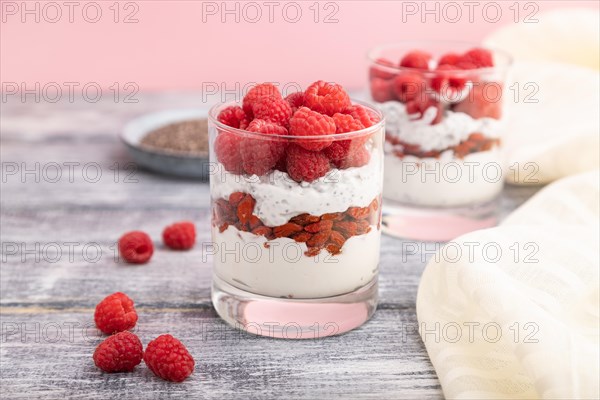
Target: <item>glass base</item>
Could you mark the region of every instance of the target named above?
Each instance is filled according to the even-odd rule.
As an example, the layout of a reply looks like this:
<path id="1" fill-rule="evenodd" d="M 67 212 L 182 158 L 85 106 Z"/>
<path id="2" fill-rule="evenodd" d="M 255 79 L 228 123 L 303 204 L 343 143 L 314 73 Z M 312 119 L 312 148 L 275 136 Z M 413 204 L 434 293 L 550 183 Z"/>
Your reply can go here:
<path id="1" fill-rule="evenodd" d="M 496 226 L 498 222 L 498 201 L 494 200 L 481 204 L 462 207 L 446 208 L 421 207 L 399 203 L 384 198 L 382 216 L 382 232 L 388 235 L 405 239 L 411 239 L 423 241 L 435 241 L 442 242 L 451 240 L 461 235 L 477 230 Z"/>
<path id="2" fill-rule="evenodd" d="M 213 305 L 221 318 L 234 327 L 252 334 L 285 339 L 313 339 L 342 334 L 360 326 L 370 319 L 376 310 L 378 297 L 377 277 L 364 286 L 354 291 L 343 295 L 325 298 L 313 299 L 299 299 L 277 298 L 260 295 L 242 290 L 229 284 L 213 274 L 212 297 Z"/>

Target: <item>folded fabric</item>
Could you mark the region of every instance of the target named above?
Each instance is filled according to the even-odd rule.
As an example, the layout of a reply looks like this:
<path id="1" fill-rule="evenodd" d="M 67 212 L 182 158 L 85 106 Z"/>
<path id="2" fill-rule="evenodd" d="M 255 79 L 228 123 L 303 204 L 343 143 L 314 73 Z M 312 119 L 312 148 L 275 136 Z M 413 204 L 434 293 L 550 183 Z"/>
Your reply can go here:
<path id="1" fill-rule="evenodd" d="M 473 232 L 446 244 L 428 263 L 420 283 L 417 299 L 417 313 L 423 340 L 447 398 L 476 399 L 596 399 L 600 397 L 599 381 L 599 262 L 600 174 L 596 171 L 563 179 L 543 189 L 509 217 L 499 227 Z"/>
<path id="2" fill-rule="evenodd" d="M 560 8 L 540 13 L 531 5 L 524 7 L 518 19 L 520 23 L 511 23 L 495 31 L 484 40 L 484 45 L 509 52 L 515 60 L 511 82 L 508 86 L 506 102 L 508 121 L 504 137 L 508 169 L 506 176 L 509 183 L 524 184 L 543 184 L 573 174 L 599 168 L 600 128 L 600 86 L 598 72 L 600 65 L 600 15 L 595 8 Z"/>
<path id="3" fill-rule="evenodd" d="M 519 60 L 538 61 L 550 61 L 568 63 L 595 69 L 600 69 L 600 36 L 598 32 L 600 24 L 600 16 L 598 9 L 563 7 L 537 14 L 534 3 L 525 3 L 517 19 L 520 23 L 511 23 L 497 30 L 487 37 L 483 44 L 492 48 L 502 49 L 509 52 Z"/>
<path id="4" fill-rule="evenodd" d="M 504 140 L 507 170 L 506 178 L 509 183 L 537 185 L 547 183 L 572 174 L 596 169 L 600 167 L 600 81 L 598 71 L 571 65 L 546 62 L 518 62 L 514 62 L 506 103 L 507 117 Z"/>

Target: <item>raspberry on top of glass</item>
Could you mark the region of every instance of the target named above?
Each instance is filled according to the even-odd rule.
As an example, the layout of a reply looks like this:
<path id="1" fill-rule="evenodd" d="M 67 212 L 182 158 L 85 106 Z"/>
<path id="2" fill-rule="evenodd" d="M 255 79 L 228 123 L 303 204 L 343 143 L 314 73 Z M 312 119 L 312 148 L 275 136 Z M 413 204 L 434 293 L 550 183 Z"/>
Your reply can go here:
<path id="1" fill-rule="evenodd" d="M 218 127 L 213 149 L 220 169 L 216 174 L 212 188 L 215 199 L 213 223 L 222 231 L 232 226 L 239 230 L 256 234 L 270 240 L 286 237 L 306 245 L 306 255 L 316 255 L 323 249 L 334 255 L 341 253 L 343 245 L 350 237 L 367 233 L 379 223 L 379 197 L 381 193 L 381 180 L 382 162 L 372 138 L 380 130 L 381 115 L 373 109 L 358 103 L 353 103 L 341 85 L 317 80 L 302 92 L 291 93 L 284 98 L 275 85 L 268 83 L 259 84 L 249 90 L 241 104 L 227 105 L 218 112 L 217 119 L 223 126 Z"/>
<path id="2" fill-rule="evenodd" d="M 369 153 L 364 145 L 369 137 L 365 136 L 344 140 L 336 140 L 336 135 L 362 130 L 370 127 L 379 122 L 380 118 L 377 113 L 359 104 L 353 104 L 344 89 L 339 84 L 316 81 L 303 92 L 295 92 L 283 98 L 277 87 L 269 83 L 260 84 L 250 89 L 244 98 L 242 105 L 231 105 L 220 111 L 217 118 L 222 124 L 249 132 L 273 136 L 273 140 L 261 140 L 254 136 L 240 137 L 232 133 L 220 132 L 215 143 L 215 152 L 218 160 L 229 173 L 242 174 L 262 176 L 274 170 L 285 172 L 296 182 L 311 182 L 326 175 L 333 168 L 343 169 L 353 167 L 361 167 L 369 162 Z M 294 137 L 302 137 L 297 140 L 289 141 Z M 281 140 L 277 140 L 275 136 L 282 136 Z"/>
<path id="3" fill-rule="evenodd" d="M 427 157 L 437 157 L 446 150 L 451 150 L 455 157 L 461 158 L 470 153 L 483 150 L 487 150 L 500 143 L 493 120 L 499 120 L 502 115 L 502 93 L 504 84 L 493 71 L 495 64 L 492 52 L 482 48 L 473 48 L 463 53 L 448 52 L 436 58 L 427 51 L 413 50 L 406 52 L 396 63 L 385 57 L 376 57 L 372 62 L 369 72 L 371 95 L 376 102 L 385 103 L 384 114 L 394 113 L 396 124 L 390 123 L 387 127 L 387 140 L 396 147 L 395 152 L 396 156 L 412 155 L 420 158 Z M 481 123 L 472 123 L 481 119 Z"/>

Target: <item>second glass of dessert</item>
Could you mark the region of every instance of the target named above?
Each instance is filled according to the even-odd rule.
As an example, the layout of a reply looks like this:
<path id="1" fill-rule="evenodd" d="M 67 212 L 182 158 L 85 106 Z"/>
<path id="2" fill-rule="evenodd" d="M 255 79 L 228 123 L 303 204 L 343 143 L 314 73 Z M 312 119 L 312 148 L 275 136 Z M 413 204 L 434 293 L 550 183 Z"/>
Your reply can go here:
<path id="1" fill-rule="evenodd" d="M 276 86 L 268 83 L 258 85 L 249 90 L 241 103 L 227 103 L 214 106 L 209 115 L 209 130 L 212 166 L 211 180 L 213 257 L 213 303 L 220 316 L 232 325 L 254 334 L 283 338 L 314 338 L 342 333 L 361 325 L 370 318 L 376 307 L 380 236 L 381 200 L 383 172 L 384 120 L 379 111 L 367 105 L 352 101 L 340 85 L 317 81 L 304 91 L 290 94 L 284 98 Z"/>
<path id="2" fill-rule="evenodd" d="M 494 200 L 503 188 L 503 160 L 501 152 L 502 121 L 504 117 L 503 103 L 506 97 L 506 74 L 511 62 L 509 55 L 465 43 L 443 42 L 407 42 L 377 47 L 370 52 L 369 80 L 371 96 L 385 115 L 386 121 L 384 194 L 385 199 L 384 222 L 386 232 L 403 237 L 425 240 L 448 240 L 469 231 L 495 225 L 496 221 Z"/>

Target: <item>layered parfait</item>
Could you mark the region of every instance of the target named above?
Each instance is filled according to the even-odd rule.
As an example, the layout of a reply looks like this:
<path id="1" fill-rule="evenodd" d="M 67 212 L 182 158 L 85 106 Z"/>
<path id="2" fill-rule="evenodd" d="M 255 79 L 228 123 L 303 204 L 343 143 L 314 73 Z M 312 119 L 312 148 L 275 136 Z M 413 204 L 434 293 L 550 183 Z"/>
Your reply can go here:
<path id="1" fill-rule="evenodd" d="M 383 159 L 383 120 L 379 112 L 365 105 L 352 102 L 340 84 L 317 81 L 304 91 L 293 93 L 284 98 L 276 86 L 269 83 L 259 84 L 248 91 L 241 104 L 222 104 L 211 111 L 211 134 L 214 168 L 211 175 L 212 233 L 215 244 L 214 273 L 222 280 L 243 291 L 276 298 L 309 299 L 342 295 L 356 290 L 374 281 L 378 270 Z"/>
<path id="2" fill-rule="evenodd" d="M 462 53 L 440 51 L 437 56 L 427 51 L 411 49 L 404 51 L 400 46 L 384 46 L 371 52 L 371 65 L 369 73 L 371 95 L 386 117 L 384 197 L 402 204 L 431 207 L 457 207 L 485 203 L 497 196 L 503 187 L 502 157 L 499 150 L 505 73 L 509 60 L 486 49 L 472 48 Z"/>

